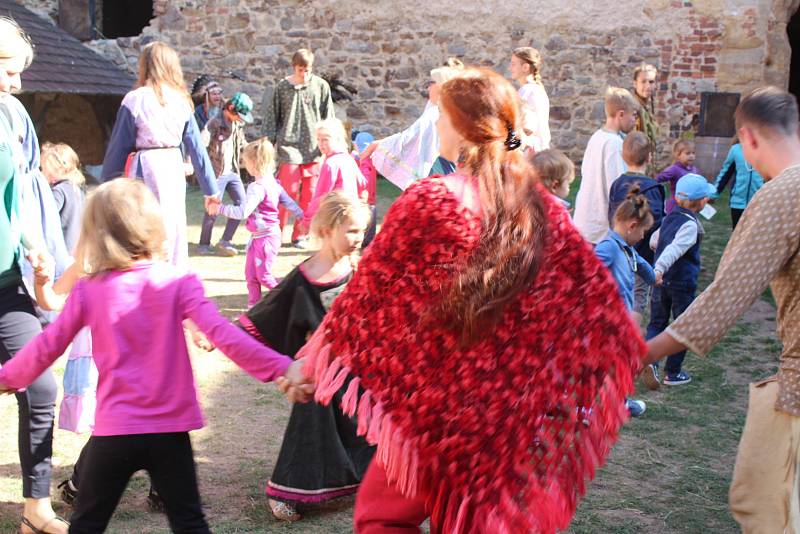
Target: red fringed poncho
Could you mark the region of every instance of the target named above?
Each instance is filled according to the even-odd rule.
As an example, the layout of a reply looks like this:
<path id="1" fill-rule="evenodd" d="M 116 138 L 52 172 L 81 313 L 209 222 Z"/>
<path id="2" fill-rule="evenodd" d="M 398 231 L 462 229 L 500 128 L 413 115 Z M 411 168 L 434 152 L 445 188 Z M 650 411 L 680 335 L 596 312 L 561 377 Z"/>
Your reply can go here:
<path id="1" fill-rule="evenodd" d="M 429 179 L 416 182 L 391 206 L 383 228 L 362 259 L 356 274 L 299 356 L 308 359 L 304 371 L 317 382 L 316 400 L 328 403 L 350 373 L 355 376 L 341 402 L 345 413 L 357 415 L 359 432 L 378 445 L 378 456 L 391 480 L 408 496 L 425 495 L 433 521 L 445 532 L 550 533 L 567 528 L 586 485 L 603 462 L 628 414 L 623 405 L 645 347 L 611 276 L 573 226 L 565 210 L 540 187 L 549 225 L 544 258 L 534 285 L 506 307 L 502 320 L 469 348 L 459 348 L 458 334 L 421 320 L 426 311 L 433 310 L 458 265 L 476 248 L 482 220 L 463 206 L 440 180 Z"/>

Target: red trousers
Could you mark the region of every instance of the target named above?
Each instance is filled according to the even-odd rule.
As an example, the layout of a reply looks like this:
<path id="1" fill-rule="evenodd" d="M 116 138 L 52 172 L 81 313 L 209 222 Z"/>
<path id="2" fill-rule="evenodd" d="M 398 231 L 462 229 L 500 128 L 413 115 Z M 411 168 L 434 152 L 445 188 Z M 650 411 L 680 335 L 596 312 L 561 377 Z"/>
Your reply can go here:
<path id="1" fill-rule="evenodd" d="M 313 196 L 319 174 L 319 167 L 318 163 L 298 164 L 291 164 L 285 163 L 280 165 L 277 178 L 288 194 L 297 202 L 301 209 L 306 210 Z M 295 220 L 292 236 L 292 241 L 306 235 L 308 229 L 300 229 L 300 221 Z M 289 212 L 281 205 L 278 213 L 281 230 L 288 222 Z"/>
<path id="2" fill-rule="evenodd" d="M 425 497 L 421 496 L 411 499 L 406 497 L 396 488 L 388 482 L 385 470 L 377 459 L 373 459 L 361 484 L 357 495 L 354 516 L 354 529 L 356 534 L 417 534 L 421 532 L 419 527 L 427 518 L 429 514 L 425 511 Z M 431 525 L 431 534 L 439 534 L 440 530 L 435 525 Z"/>

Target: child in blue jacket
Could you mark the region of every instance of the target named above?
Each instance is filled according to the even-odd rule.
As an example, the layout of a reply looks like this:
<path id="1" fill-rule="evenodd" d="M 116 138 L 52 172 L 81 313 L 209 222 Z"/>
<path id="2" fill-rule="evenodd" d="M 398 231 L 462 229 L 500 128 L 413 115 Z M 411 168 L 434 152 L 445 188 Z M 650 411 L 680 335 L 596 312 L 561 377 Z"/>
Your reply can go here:
<path id="1" fill-rule="evenodd" d="M 734 143 L 731 147 L 720 171 L 714 183 L 716 190 L 710 199 L 715 200 L 721 195 L 727 185 L 731 182 L 730 204 L 732 227 L 735 230 L 742 213 L 756 193 L 764 183 L 761 175 L 745 160 L 738 137 L 734 137 Z"/>
<path id="2" fill-rule="evenodd" d="M 596 244 L 595 252 L 611 273 L 618 285 L 620 293 L 628 309 L 634 314 L 634 281 L 637 276 L 650 286 L 656 283 L 654 271 L 648 262 L 635 250 L 634 245 L 640 241 L 653 224 L 653 216 L 646 197 L 642 194 L 638 185 L 633 185 L 629 190 L 627 197 L 618 205 L 612 223 L 612 227 L 604 238 Z M 626 399 L 626 405 L 632 417 L 637 417 L 644 413 L 646 406 L 642 400 Z"/>

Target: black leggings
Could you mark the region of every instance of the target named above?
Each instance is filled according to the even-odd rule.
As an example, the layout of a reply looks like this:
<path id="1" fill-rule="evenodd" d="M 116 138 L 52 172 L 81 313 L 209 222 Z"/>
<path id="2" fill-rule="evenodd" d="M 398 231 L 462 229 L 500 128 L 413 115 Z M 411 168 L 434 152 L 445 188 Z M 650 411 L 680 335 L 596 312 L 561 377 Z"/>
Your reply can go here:
<path id="1" fill-rule="evenodd" d="M 51 463 L 55 404 L 57 392 L 57 385 L 52 372 L 48 369 L 21 393 L 16 393 L 19 409 L 18 447 L 23 481 L 23 497 L 28 498 L 44 498 L 50 496 L 50 485 L 52 468 Z M 41 332 L 42 328 L 31 299 L 21 282 L 16 285 L 0 290 L 0 364 L 7 362 L 29 341 Z"/>
<path id="2" fill-rule="evenodd" d="M 164 501 L 166 512 L 172 531 L 176 533 L 206 534 L 211 532 L 205 520 L 201 505 L 190 438 L 187 432 L 174 433 L 102 436 L 91 436 L 82 454 L 80 485 L 71 520 L 70 534 L 93 534 L 104 532 L 131 476 L 137 471 L 143 469 L 148 471 L 155 489 Z"/>

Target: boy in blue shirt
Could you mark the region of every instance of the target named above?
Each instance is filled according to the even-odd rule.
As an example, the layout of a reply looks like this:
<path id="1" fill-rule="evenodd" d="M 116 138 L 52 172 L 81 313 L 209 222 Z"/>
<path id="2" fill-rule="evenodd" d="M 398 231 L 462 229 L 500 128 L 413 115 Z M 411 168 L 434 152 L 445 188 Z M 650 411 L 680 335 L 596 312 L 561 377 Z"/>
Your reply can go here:
<path id="1" fill-rule="evenodd" d="M 655 272 L 657 281 L 663 283 L 654 289 L 651 304 L 651 316 L 646 335 L 648 340 L 663 332 L 669 324 L 670 314 L 674 320 L 687 309 L 694 299 L 700 270 L 700 245 L 705 232 L 697 216 L 716 190 L 705 178 L 697 174 L 690 173 L 677 180 L 675 196 L 677 205 L 664 219 L 661 227 L 651 238 L 651 246 L 655 245 Z M 691 376 L 680 368 L 687 351 L 683 350 L 667 357 L 663 384 L 668 385 L 682 385 L 691 382 Z M 648 387 L 658 386 L 658 364 L 653 364 L 650 372 L 645 372 L 643 376 Z"/>

